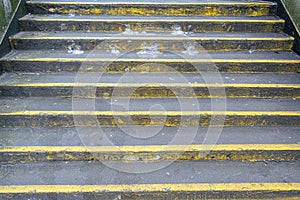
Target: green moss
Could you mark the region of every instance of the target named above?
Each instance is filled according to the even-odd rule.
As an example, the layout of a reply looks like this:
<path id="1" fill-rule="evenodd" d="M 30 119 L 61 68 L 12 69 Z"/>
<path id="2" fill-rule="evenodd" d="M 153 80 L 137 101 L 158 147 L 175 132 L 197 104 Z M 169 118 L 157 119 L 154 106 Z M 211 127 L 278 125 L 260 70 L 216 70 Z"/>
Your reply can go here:
<path id="1" fill-rule="evenodd" d="M 6 24 L 5 16 L 3 3 L 4 2 L 0 1 L 0 32 L 3 32 L 4 29 Z"/>
<path id="2" fill-rule="evenodd" d="M 0 3 L 0 36 L 2 35 L 6 28 L 8 24 L 8 22 L 12 16 L 10 16 L 9 15 L 9 19 L 8 21 L 6 20 L 4 8 L 3 1 L 1 0 Z M 13 12 L 15 9 L 19 1 L 20 0 L 9 0 L 11 1 L 12 11 L 11 15 L 13 14 Z"/>
<path id="3" fill-rule="evenodd" d="M 300 28 L 300 0 L 283 0 L 284 4 L 285 3 L 287 8 L 296 24 L 296 26 L 297 26 L 299 30 Z"/>

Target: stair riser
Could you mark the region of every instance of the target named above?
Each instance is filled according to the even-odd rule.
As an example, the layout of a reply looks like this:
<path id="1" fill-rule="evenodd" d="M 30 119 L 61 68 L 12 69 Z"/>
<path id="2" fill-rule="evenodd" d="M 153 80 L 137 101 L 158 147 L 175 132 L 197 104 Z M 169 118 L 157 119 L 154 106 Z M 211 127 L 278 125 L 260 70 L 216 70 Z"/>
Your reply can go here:
<path id="1" fill-rule="evenodd" d="M 201 20 L 179 21 L 177 20 L 172 22 L 155 20 L 151 21 L 127 21 L 125 22 L 121 20 L 117 21 L 111 20 L 103 21 L 99 20 L 93 21 L 78 21 L 70 19 L 67 19 L 63 21 L 59 20 L 56 21 L 49 18 L 50 19 L 36 20 L 35 19 L 29 20 L 19 20 L 20 28 L 23 31 L 80 31 L 103 32 L 124 32 L 126 27 L 126 26 L 130 26 L 132 31 L 147 32 L 173 32 L 173 26 L 177 25 L 181 26 L 183 31 L 187 32 L 189 26 L 193 26 L 192 27 L 191 31 L 196 33 L 199 32 L 282 32 L 284 25 L 284 21 L 280 20 L 270 20 L 266 21 L 260 20 L 228 21 L 217 21 Z"/>
<path id="2" fill-rule="evenodd" d="M 96 3 L 92 2 L 88 5 L 80 4 L 65 4 L 62 2 L 58 4 L 28 3 L 27 5 L 27 9 L 29 13 L 36 14 L 62 14 L 69 15 L 70 13 L 74 13 L 77 15 L 119 15 L 142 16 L 156 16 L 154 15 L 163 16 L 267 16 L 276 14 L 276 5 L 254 3 L 244 4 L 236 4 L 200 3 L 184 3 L 180 4 L 172 3 L 168 4 L 164 3 L 150 4 L 133 4 L 135 3 L 128 4 L 129 2 L 125 4 L 120 3 L 118 4 L 99 4 L 102 2 Z"/>
<path id="3" fill-rule="evenodd" d="M 197 86 L 192 84 L 189 86 L 184 85 L 180 86 L 142 86 L 144 85 L 136 86 L 118 86 L 118 84 L 115 86 L 76 86 L 72 84 L 66 87 L 62 82 L 61 86 L 45 86 L 42 84 L 39 86 L 31 86 L 30 84 L 21 86 L 0 86 L 0 96 L 17 96 L 36 97 L 40 96 L 47 97 L 87 97 L 92 98 L 97 97 L 110 98 L 112 95 L 114 98 L 119 97 L 144 98 L 162 98 L 167 97 L 172 98 L 176 98 L 176 95 L 182 97 L 205 98 L 218 98 L 223 97 L 221 92 L 219 96 L 211 96 L 209 90 L 214 93 L 213 91 L 226 91 L 226 98 L 300 98 L 300 89 L 297 85 L 293 86 L 284 86 L 273 87 L 273 85 L 263 84 L 256 86 L 239 84 L 221 87 L 206 85 Z M 75 93 L 73 93 L 73 85 L 75 88 Z M 90 93 L 95 89 L 95 93 Z"/>
<path id="4" fill-rule="evenodd" d="M 38 50 L 47 49 L 62 50 L 66 50 L 68 46 L 73 44 L 80 45 L 82 50 L 91 50 L 95 49 L 100 50 L 111 50 L 111 46 L 114 46 L 123 51 L 134 51 L 141 50 L 144 42 L 148 46 L 152 46 L 155 42 L 159 47 L 159 51 L 165 52 L 166 51 L 186 51 L 186 46 L 190 43 L 195 43 L 196 51 L 235 51 L 248 50 L 263 51 L 286 50 L 290 50 L 293 45 L 293 40 L 287 39 L 278 39 L 274 38 L 271 40 L 268 38 L 259 38 L 252 40 L 247 40 L 243 39 L 237 40 L 221 40 L 223 39 L 215 40 L 211 39 L 205 40 L 197 39 L 183 40 L 185 41 L 175 40 L 164 40 L 164 41 L 155 38 L 138 40 L 134 39 L 127 40 L 111 39 L 91 39 L 87 38 L 83 39 L 72 39 L 72 37 L 66 39 L 53 39 L 49 38 L 41 39 L 12 39 L 12 45 L 15 49 Z"/>
<path id="5" fill-rule="evenodd" d="M 6 61 L 0 62 L 0 66 L 2 66 L 5 71 L 12 72 L 72 72 L 80 70 L 81 71 L 100 72 L 111 73 L 125 73 L 129 71 L 134 72 L 170 72 L 170 68 L 179 72 L 186 73 L 198 73 L 194 66 L 200 67 L 200 71 L 215 71 L 216 68 L 212 69 L 211 66 L 212 64 L 216 66 L 219 72 L 248 73 L 262 72 L 283 73 L 300 73 L 300 62 L 296 63 L 287 61 L 282 63 L 258 62 L 250 62 L 252 61 L 244 62 L 240 61 L 236 62 L 227 61 L 221 62 L 215 62 L 212 60 L 209 64 L 201 63 L 197 63 L 193 64 L 193 62 L 187 63 L 179 63 L 171 60 L 167 62 L 155 62 L 158 66 L 149 65 L 144 61 L 138 62 L 133 59 L 130 61 L 111 61 L 112 63 L 108 65 L 105 69 L 100 67 L 97 61 L 93 62 L 92 61 L 76 62 L 76 58 L 59 62 L 55 61 L 56 59 L 47 59 L 47 58 L 42 61 L 18 60 L 20 61 Z"/>
<path id="6" fill-rule="evenodd" d="M 263 191 L 249 192 L 236 192 L 238 191 L 230 192 L 182 192 L 156 192 L 158 191 L 148 193 L 144 192 L 143 193 L 139 192 L 139 193 L 134 192 L 130 193 L 110 192 L 106 194 L 98 192 L 94 192 L 86 193 L 80 191 L 72 193 L 55 193 L 57 192 L 47 193 L 47 192 L 36 194 L 24 193 L 18 194 L 14 193 L 4 194 L 0 194 L 0 199 L 15 199 L 19 200 L 38 199 L 57 199 L 72 200 L 75 198 L 73 197 L 92 200 L 100 199 L 103 200 L 110 200 L 115 199 L 122 194 L 122 199 L 128 200 L 133 199 L 145 200 L 154 199 L 180 199 L 184 200 L 197 199 L 223 199 L 250 198 L 254 198 L 261 199 L 266 198 L 273 199 L 292 200 L 296 200 L 299 195 L 297 190 L 295 191 L 284 192 L 272 191 L 268 191 L 267 196 Z"/>
<path id="7" fill-rule="evenodd" d="M 43 110 L 41 114 L 5 116 L 0 116 L 0 125 L 7 127 L 20 127 L 31 126 L 35 127 L 44 126 L 72 126 L 77 125 L 84 126 L 130 126 L 134 125 L 151 126 L 167 126 L 171 127 L 176 126 L 209 126 L 212 119 L 210 114 L 203 114 L 199 117 L 194 115 L 180 116 L 182 115 L 171 116 L 167 114 L 163 115 L 153 116 L 137 114 L 129 117 L 127 116 L 115 114 L 106 115 L 102 114 L 86 116 L 77 115 L 70 112 L 66 114 L 55 114 Z M 280 115 L 280 113 L 269 115 L 268 112 L 257 115 L 249 113 L 245 114 L 237 112 L 233 115 L 213 115 L 214 120 L 221 120 L 220 124 L 214 124 L 220 126 L 289 126 L 299 126 L 300 124 L 299 115 L 288 114 L 284 115 Z M 74 120 L 74 115 L 76 118 L 76 125 Z M 226 117 L 224 123 L 221 121 Z"/>
<path id="8" fill-rule="evenodd" d="M 188 151 L 184 152 L 180 151 L 172 152 L 167 151 L 157 152 L 134 152 L 136 153 L 122 151 L 118 152 L 95 152 L 87 150 L 82 152 L 78 152 L 62 151 L 58 152 L 49 150 L 46 147 L 43 152 L 36 151 L 22 152 L 14 152 L 10 151 L 6 153 L 4 151 L 0 153 L 0 157 L 2 162 L 16 163 L 17 162 L 32 162 L 55 161 L 120 161 L 127 162 L 146 161 L 150 162 L 171 161 L 179 160 L 186 161 L 186 160 L 193 161 L 224 161 L 228 160 L 245 161 L 279 161 L 283 160 L 287 161 L 298 160 L 300 159 L 300 151 L 271 150 L 265 151 L 261 150 L 255 151 L 256 150 L 228 151 L 224 150 L 224 151 Z"/>

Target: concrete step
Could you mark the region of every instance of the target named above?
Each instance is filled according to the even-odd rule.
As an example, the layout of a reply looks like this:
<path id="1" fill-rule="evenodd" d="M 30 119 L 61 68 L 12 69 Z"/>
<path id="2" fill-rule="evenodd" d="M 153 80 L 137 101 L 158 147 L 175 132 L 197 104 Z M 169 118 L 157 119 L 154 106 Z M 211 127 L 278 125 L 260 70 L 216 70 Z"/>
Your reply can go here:
<path id="1" fill-rule="evenodd" d="M 148 173 L 140 173 L 144 170 L 150 170 L 139 165 L 131 165 L 127 166 L 123 163 L 117 162 L 113 163 L 85 162 L 46 162 L 5 165 L 2 166 L 0 183 L 0 194 L 2 199 L 12 198 L 21 200 L 30 198 L 49 199 L 53 199 L 57 198 L 70 200 L 75 199 L 146 199 L 176 198 L 185 199 L 236 199 L 298 199 L 300 187 L 298 173 L 300 165 L 298 161 L 282 162 L 248 162 L 226 161 L 221 162 L 211 161 L 197 162 L 174 162 L 159 170 L 153 170 Z M 109 165 L 118 166 L 125 171 L 127 170 L 132 173 L 123 172 L 106 166 Z"/>
<path id="2" fill-rule="evenodd" d="M 300 166 L 300 142 L 299 138 L 300 118 L 300 57 L 291 50 L 295 38 L 283 33 L 285 21 L 276 15 L 277 3 L 271 1 L 251 0 L 175 0 L 171 2 L 160 0 L 103 1 L 81 0 L 76 1 L 62 0 L 26 0 L 28 14 L 18 20 L 21 32 L 9 38 L 14 50 L 0 60 L 0 70 L 5 72 L 0 78 L 0 199 L 115 199 L 290 199 L 298 199 L 300 195 L 300 181 L 298 173 Z"/>
<path id="3" fill-rule="evenodd" d="M 214 144 L 184 145 L 169 145 L 133 146 L 51 146 L 7 146 L 0 149 L 0 157 L 2 163 L 32 162 L 53 161 L 93 161 L 108 162 L 115 161 L 132 163 L 142 163 L 141 165 L 149 164 L 149 166 L 157 164 L 163 164 L 159 162 L 173 162 L 177 160 L 182 161 L 225 161 L 229 160 L 240 161 L 299 161 L 300 157 L 300 144 L 226 144 L 228 145 Z"/>
<path id="4" fill-rule="evenodd" d="M 106 32 L 124 32 L 126 28 L 130 28 L 131 31 L 140 32 L 172 32 L 180 27 L 183 32 L 196 32 L 194 33 L 202 32 L 279 32 L 283 31 L 284 23 L 285 21 L 275 16 L 249 17 L 183 17 L 139 16 L 128 16 L 124 17 L 120 16 L 105 16 L 103 15 L 99 16 L 91 15 L 77 16 L 55 15 L 33 15 L 29 14 L 19 19 L 19 23 L 21 31 L 67 31 Z"/>
<path id="5" fill-rule="evenodd" d="M 82 136 L 83 134 L 87 134 L 95 138 L 101 134 L 99 130 L 89 127 L 57 127 L 2 127 L 0 134 L 0 145 L 5 146 L 81 146 L 87 143 L 94 146 L 95 144 L 87 142 Z M 167 145 L 171 142 L 173 144 L 181 144 L 186 143 L 186 138 L 189 133 L 190 129 L 189 127 L 163 127 L 158 129 L 154 127 L 144 127 L 142 132 L 135 131 L 134 129 L 130 132 L 123 127 L 101 127 L 102 133 L 108 137 L 111 142 L 101 141 L 107 146 L 113 145 L 120 146 L 131 146 L 135 145 L 140 146 Z M 292 127 L 286 126 L 261 126 L 241 127 L 243 126 L 234 127 L 223 127 L 216 141 L 216 144 L 300 144 L 299 134 L 300 128 L 296 126 Z M 190 141 L 191 144 L 201 144 L 207 136 L 208 130 L 209 127 L 198 127 L 197 133 L 194 136 L 193 140 Z M 179 128 L 186 134 L 177 135 Z M 177 140 L 173 140 L 175 136 L 179 139 Z M 84 132 L 80 132 L 80 130 L 84 130 Z"/>
<path id="6" fill-rule="evenodd" d="M 300 72 L 300 56 L 291 51 L 265 52 L 216 52 L 202 53 L 192 56 L 187 55 L 180 52 L 173 53 L 167 52 L 160 54 L 153 58 L 141 57 L 135 52 L 120 51 L 120 55 L 114 55 L 104 51 L 84 51 L 83 54 L 76 54 L 68 53 L 67 50 L 63 51 L 30 50 L 26 51 L 22 50 L 14 50 L 0 59 L 0 65 L 5 71 L 16 72 L 54 72 L 67 71 L 72 72 L 83 71 L 113 73 L 138 72 L 168 72 L 195 73 L 211 71 L 242 73 L 268 72 L 277 73 L 295 73 Z"/>
<path id="7" fill-rule="evenodd" d="M 91 127 L 106 126 L 113 127 L 117 126 L 126 127 L 136 126 L 136 128 L 141 128 L 144 126 L 166 126 L 170 127 L 183 126 L 249 126 L 299 126 L 299 104 L 298 100 L 281 99 L 273 99 L 269 100 L 261 99 L 228 99 L 227 103 L 224 99 L 183 99 L 179 98 L 175 99 L 138 99 L 134 100 L 118 99 L 107 100 L 100 98 L 95 99 L 79 98 L 68 99 L 52 98 L 30 98 L 20 99 L 4 98 L 0 101 L 4 106 L 0 115 L 0 125 L 4 127 L 17 127 L 62 126 L 86 126 Z"/>
<path id="8" fill-rule="evenodd" d="M 202 111 L 212 111 L 215 104 L 226 104 L 227 111 L 279 111 L 277 112 L 286 111 L 298 111 L 300 107 L 300 99 L 290 99 L 286 98 L 282 99 L 276 99 L 272 98 L 268 99 L 240 98 L 229 98 L 225 101 L 221 99 L 199 98 L 201 99 L 181 98 L 131 98 L 129 102 L 127 98 L 118 98 L 120 99 L 112 98 L 113 99 L 101 98 L 90 99 L 84 98 L 75 98 L 41 97 L 1 97 L 0 102 L 3 106 L 1 112 L 3 113 L 33 111 L 52 111 L 50 110 L 63 111 L 69 110 L 78 111 L 83 110 L 86 108 L 92 108 L 83 105 L 79 107 L 75 107 L 74 104 L 81 100 L 85 103 L 93 102 L 93 111 L 108 111 L 112 110 L 119 111 L 138 111 L 161 110 L 161 107 L 151 107 L 154 105 L 161 105 L 165 111 L 193 111 L 197 110 Z M 222 107 L 219 107 L 219 112 L 220 110 Z"/>
<path id="9" fill-rule="evenodd" d="M 110 15 L 153 16 L 157 15 L 164 16 L 259 16 L 276 15 L 276 3 L 264 1 L 245 1 L 247 0 L 238 1 L 234 0 L 230 1 L 223 0 L 205 1 L 195 1 L 197 0 L 187 1 L 177 0 L 170 2 L 160 0 L 154 1 L 146 1 L 142 0 L 136 1 L 94 1 L 88 0 L 74 1 L 42 0 L 31 0 L 26 2 L 28 12 L 34 14 L 63 14 L 70 15 L 74 14 L 77 15 Z"/>
<path id="10" fill-rule="evenodd" d="M 245 183 L 243 184 L 162 184 L 126 185 L 99 185 L 89 186 L 85 185 L 81 186 L 77 185 L 52 185 L 30 186 L 4 186 L 2 190 L 2 197 L 6 198 L 10 197 L 18 199 L 39 198 L 45 199 L 60 198 L 68 200 L 76 198 L 87 199 L 98 199 L 100 198 L 105 200 L 114 199 L 139 199 L 144 200 L 151 199 L 172 198 L 191 199 L 189 198 L 202 199 L 226 199 L 230 198 L 247 199 L 273 198 L 284 199 L 297 199 L 298 195 L 299 185 L 298 183 L 270 183 L 272 184 L 264 183 Z M 37 190 L 39 194 L 35 194 Z"/>
<path id="11" fill-rule="evenodd" d="M 164 33 L 151 33 L 140 35 L 129 35 L 117 33 L 97 33 L 93 32 L 89 33 L 79 32 L 21 32 L 11 38 L 12 45 L 15 49 L 38 50 L 65 50 L 75 45 L 79 45 L 82 50 L 111 50 L 114 46 L 120 51 L 137 51 L 142 49 L 143 45 L 151 46 L 158 45 L 158 50 L 162 52 L 175 51 L 185 51 L 189 48 L 194 48 L 195 51 L 245 51 L 249 50 L 254 51 L 270 51 L 291 50 L 293 44 L 294 38 L 285 34 L 267 33 L 196 33 L 185 36 L 181 36 Z"/>
<path id="12" fill-rule="evenodd" d="M 87 97 L 92 98 L 96 97 L 109 98 L 160 98 L 167 97 L 174 98 L 178 97 L 205 98 L 209 97 L 220 98 L 289 98 L 295 99 L 300 97 L 299 74 L 266 74 L 262 73 L 254 74 L 211 73 L 193 74 L 167 73 L 137 73 L 117 74 L 102 74 L 91 72 L 76 73 L 66 72 L 62 73 L 22 73 L 18 74 L 12 73 L 6 73 L 1 77 L 0 90 L 2 96 L 30 96 L 34 97 L 41 96 L 48 97 L 52 96 L 63 97 Z"/>

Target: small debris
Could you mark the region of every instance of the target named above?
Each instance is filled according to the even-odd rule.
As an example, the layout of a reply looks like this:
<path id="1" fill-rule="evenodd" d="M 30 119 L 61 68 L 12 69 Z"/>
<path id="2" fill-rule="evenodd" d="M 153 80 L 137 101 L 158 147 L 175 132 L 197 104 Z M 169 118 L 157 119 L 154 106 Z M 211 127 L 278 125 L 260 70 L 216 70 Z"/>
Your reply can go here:
<path id="1" fill-rule="evenodd" d="M 192 30 L 192 25 L 188 25 L 187 30 L 187 34 L 189 34 L 189 35 L 193 33 Z"/>
<path id="2" fill-rule="evenodd" d="M 75 17 L 75 10 L 70 10 L 69 15 L 69 16 L 74 17 Z"/>
<path id="3" fill-rule="evenodd" d="M 64 23 L 63 22 L 60 26 L 61 31 L 63 31 L 67 29 L 67 25 Z"/>
<path id="4" fill-rule="evenodd" d="M 255 46 L 252 45 L 249 50 L 248 52 L 251 54 L 255 52 L 256 52 L 256 50 Z"/>
<path id="5" fill-rule="evenodd" d="M 35 188 L 34 190 L 30 190 L 29 193 L 35 194 L 36 192 Z"/>
<path id="6" fill-rule="evenodd" d="M 196 45 L 193 43 L 187 43 L 186 45 L 185 43 L 185 48 L 186 50 L 181 53 L 183 53 L 187 55 L 194 56 L 192 55 L 197 55 L 198 53 L 198 51 L 196 51 Z"/>
<path id="7" fill-rule="evenodd" d="M 156 43 L 155 43 L 150 46 L 149 46 L 145 43 L 143 43 L 142 46 L 142 50 L 137 52 L 137 56 L 138 55 L 141 57 L 156 57 L 161 54 L 162 54 L 159 50 L 158 44 Z"/>
<path id="8" fill-rule="evenodd" d="M 179 25 L 173 25 L 172 28 L 173 30 L 172 35 L 185 35 L 185 34 L 182 30 L 181 26 Z"/>
<path id="9" fill-rule="evenodd" d="M 115 55 L 119 55 L 120 53 L 120 52 L 116 46 L 111 45 L 110 47 L 111 51 L 110 50 L 111 54 Z"/>
<path id="10" fill-rule="evenodd" d="M 140 32 L 135 32 L 131 30 L 130 25 L 124 25 L 126 26 L 124 32 L 122 32 L 122 34 L 127 35 L 138 35 L 139 33 Z"/>
<path id="11" fill-rule="evenodd" d="M 127 66 L 125 69 L 125 72 L 129 72 L 130 70 Z"/>
<path id="12" fill-rule="evenodd" d="M 105 92 L 104 94 L 103 92 L 103 98 L 109 98 L 109 93 Z"/>
<path id="13" fill-rule="evenodd" d="M 81 46 L 79 45 L 75 45 L 77 44 L 73 43 L 67 47 L 68 53 L 75 54 L 80 55 L 78 54 L 82 54 L 85 52 L 81 50 Z"/>

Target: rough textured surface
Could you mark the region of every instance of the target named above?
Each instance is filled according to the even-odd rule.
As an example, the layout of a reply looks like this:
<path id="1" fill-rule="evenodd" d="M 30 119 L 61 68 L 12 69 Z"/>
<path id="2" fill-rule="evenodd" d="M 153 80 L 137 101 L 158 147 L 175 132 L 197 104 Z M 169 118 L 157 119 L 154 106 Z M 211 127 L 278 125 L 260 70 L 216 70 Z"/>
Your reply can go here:
<path id="1" fill-rule="evenodd" d="M 105 34 L 92 32 L 88 33 L 67 33 L 61 32 L 55 33 L 33 32 L 23 32 L 11 38 L 14 49 L 42 49 L 63 50 L 73 44 L 80 45 L 82 50 L 91 50 L 95 49 L 102 50 L 110 50 L 111 46 L 114 46 L 122 51 L 136 51 L 141 50 L 143 44 L 150 46 L 154 44 L 158 44 L 160 52 L 184 51 L 186 47 L 186 43 L 195 43 L 197 44 L 195 48 L 198 51 L 226 51 L 246 51 L 251 49 L 255 49 L 255 51 L 266 51 L 289 50 L 293 47 L 293 38 L 284 34 L 266 33 L 250 33 L 246 34 L 236 33 L 230 33 L 226 34 L 222 33 L 195 33 L 191 34 L 186 39 L 182 36 L 173 36 L 169 34 L 161 33 L 149 33 L 149 36 L 145 35 L 127 36 L 123 34 L 113 33 L 109 33 Z M 68 38 L 74 38 L 71 40 Z"/>
<path id="2" fill-rule="evenodd" d="M 132 17 L 128 16 L 125 18 L 118 16 L 109 16 L 100 18 L 99 16 L 77 16 L 71 17 L 63 15 L 27 15 L 20 19 L 20 27 L 22 31 L 60 31 L 62 30 L 67 31 L 116 32 L 124 32 L 127 25 L 134 31 L 159 32 L 172 32 L 174 24 L 182 27 L 182 30 L 187 32 L 190 25 L 192 27 L 192 31 L 197 33 L 200 32 L 282 32 L 285 21 L 276 17 L 218 17 L 217 19 L 213 17 L 157 17 Z"/>
<path id="3" fill-rule="evenodd" d="M 299 165 L 300 161 L 300 139 L 299 134 L 300 120 L 300 75 L 300 57 L 291 49 L 295 39 L 282 31 L 289 25 L 277 16 L 277 4 L 271 1 L 249 0 L 216 0 L 212 1 L 186 0 L 165 1 L 159 0 L 105 1 L 31 0 L 26 3 L 29 14 L 19 19 L 21 32 L 9 38 L 14 49 L 0 60 L 0 64 L 6 73 L 0 77 L 0 199 L 107 199 L 111 200 L 130 199 L 173 199 L 298 199 L 300 195 Z"/>
<path id="4" fill-rule="evenodd" d="M 30 13 L 39 14 L 49 14 L 53 13 L 58 14 L 68 14 L 71 12 L 82 15 L 88 14 L 101 15 L 132 15 L 151 16 L 155 15 L 172 16 L 259 16 L 274 15 L 276 10 L 276 4 L 269 2 L 258 1 L 250 3 L 249 1 L 224 1 L 217 0 L 213 1 L 174 1 L 170 2 L 162 1 L 122 1 L 124 2 L 110 1 L 107 2 L 103 1 L 99 2 L 91 1 L 81 1 L 76 3 L 76 4 L 69 1 L 28 1 L 28 9 Z"/>

